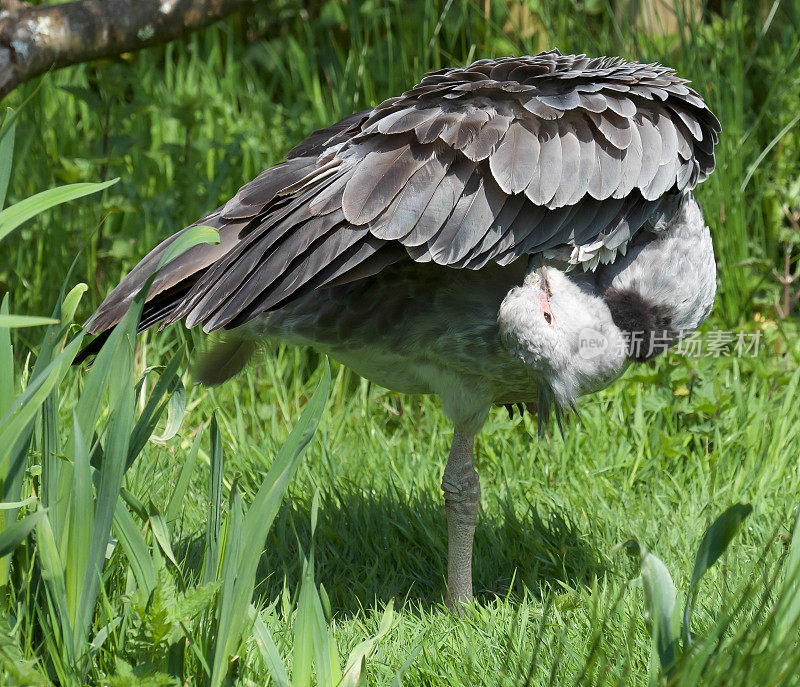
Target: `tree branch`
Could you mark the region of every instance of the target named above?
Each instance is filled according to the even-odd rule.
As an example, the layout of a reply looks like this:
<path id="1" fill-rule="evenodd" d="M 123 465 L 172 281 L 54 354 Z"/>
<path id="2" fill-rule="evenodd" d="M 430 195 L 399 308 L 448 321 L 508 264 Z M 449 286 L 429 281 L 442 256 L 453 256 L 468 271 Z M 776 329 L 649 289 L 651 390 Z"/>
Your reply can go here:
<path id="1" fill-rule="evenodd" d="M 182 35 L 215 22 L 254 0 L 77 0 L 60 4 L 33 6 L 19 0 L 0 0 L 0 100 L 22 83 L 49 70 L 101 58 L 113 56 L 170 41 Z"/>

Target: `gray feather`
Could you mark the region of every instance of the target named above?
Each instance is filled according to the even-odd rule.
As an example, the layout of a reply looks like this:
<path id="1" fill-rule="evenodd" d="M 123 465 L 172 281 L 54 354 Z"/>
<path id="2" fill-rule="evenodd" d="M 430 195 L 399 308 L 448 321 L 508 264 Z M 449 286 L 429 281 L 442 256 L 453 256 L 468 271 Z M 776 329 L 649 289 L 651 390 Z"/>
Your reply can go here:
<path id="1" fill-rule="evenodd" d="M 636 186 L 639 188 L 643 188 L 649 184 L 658 171 L 659 162 L 662 148 L 660 135 L 649 118 L 640 114 L 635 119 L 642 146 L 642 162 L 638 180 Z"/>
<path id="2" fill-rule="evenodd" d="M 479 178 L 477 187 L 470 195 L 468 186 L 450 216 L 434 239 L 428 242 L 433 260 L 439 264 L 447 265 L 462 259 L 484 238 L 488 229 L 501 210 L 507 197 L 489 174 Z"/>
<path id="3" fill-rule="evenodd" d="M 461 196 L 468 181 L 475 169 L 476 164 L 467 159 L 461 158 L 452 164 L 435 190 L 419 219 L 412 230 L 402 241 L 403 245 L 407 247 L 419 246 L 428 242 L 436 233 L 447 219 Z"/>
<path id="4" fill-rule="evenodd" d="M 572 123 L 563 117 L 559 122 L 559 134 L 561 146 L 561 178 L 553 198 L 547 205 L 551 208 L 557 208 L 570 203 L 571 199 L 579 189 L 581 185 L 580 167 L 581 163 L 581 146 Z"/>
<path id="5" fill-rule="evenodd" d="M 499 114 L 493 114 L 485 125 L 480 129 L 475 137 L 460 150 L 469 159 L 476 162 L 487 158 L 491 154 L 498 142 L 505 135 L 513 121 L 512 117 Z"/>
<path id="6" fill-rule="evenodd" d="M 355 171 L 345 187 L 342 197 L 342 207 L 346 219 L 356 226 L 364 224 L 374 219 L 385 210 L 413 173 L 426 163 L 429 153 L 415 145 L 399 142 L 392 139 L 384 150 L 371 152 L 356 166 Z"/>
<path id="7" fill-rule="evenodd" d="M 561 142 L 558 132 L 558 123 L 553 121 L 544 121 L 539 131 L 540 146 L 539 155 L 539 162 L 530 183 L 525 189 L 525 193 L 534 204 L 545 205 L 552 199 L 561 180 L 561 165 L 562 151 Z"/>
<path id="8" fill-rule="evenodd" d="M 621 162 L 620 175 L 620 179 L 616 189 L 612 195 L 615 198 L 623 198 L 630 194 L 637 185 L 642 167 L 642 142 L 640 136 L 638 126 L 631 126 L 631 143 L 623 153 Z"/>
<path id="9" fill-rule="evenodd" d="M 521 123 L 514 123 L 509 128 L 502 140 L 489 159 L 491 172 L 496 182 L 505 193 L 512 194 L 521 192 L 530 184 L 534 174 L 539 167 L 540 162 L 539 158 L 540 140 L 535 130 L 531 130 Z"/>
<path id="10" fill-rule="evenodd" d="M 395 199 L 390 207 L 369 225 L 369 230 L 375 237 L 386 240 L 395 240 L 402 239 L 408 235 L 421 216 L 446 174 L 454 156 L 451 150 L 443 149 L 438 151 L 419 169 L 414 173 Z"/>
<path id="11" fill-rule="evenodd" d="M 592 123 L 595 127 L 609 143 L 619 150 L 623 150 L 631 143 L 630 123 L 629 119 L 620 116 L 608 110 L 600 114 L 588 112 L 587 115 Z"/>
<path id="12" fill-rule="evenodd" d="M 676 159 L 678 155 L 678 138 L 676 129 L 673 123 L 662 109 L 656 114 L 655 124 L 661 138 L 662 146 L 659 164 L 664 165 Z"/>

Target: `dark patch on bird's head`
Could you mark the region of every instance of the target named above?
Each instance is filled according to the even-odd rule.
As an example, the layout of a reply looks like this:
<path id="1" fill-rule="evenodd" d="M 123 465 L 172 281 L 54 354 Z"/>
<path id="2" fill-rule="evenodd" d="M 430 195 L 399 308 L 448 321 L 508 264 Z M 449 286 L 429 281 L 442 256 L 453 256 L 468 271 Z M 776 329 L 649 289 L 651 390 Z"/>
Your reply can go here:
<path id="1" fill-rule="evenodd" d="M 625 333 L 628 343 L 628 357 L 638 362 L 643 362 L 668 349 L 675 340 L 675 336 L 671 329 L 671 314 L 667 309 L 648 300 L 639 293 L 630 289 L 616 289 L 612 287 L 605 292 L 603 298 L 611 313 L 612 318 L 616 326 Z"/>

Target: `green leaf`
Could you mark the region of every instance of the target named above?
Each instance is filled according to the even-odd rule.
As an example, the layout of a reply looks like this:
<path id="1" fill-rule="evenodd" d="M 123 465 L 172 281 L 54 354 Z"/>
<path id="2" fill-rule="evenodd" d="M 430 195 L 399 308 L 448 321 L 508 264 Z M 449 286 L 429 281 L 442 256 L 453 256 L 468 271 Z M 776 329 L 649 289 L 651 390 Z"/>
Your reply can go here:
<path id="1" fill-rule="evenodd" d="M 15 550 L 20 543 L 25 540 L 34 527 L 46 511 L 42 509 L 21 519 L 15 521 L 3 529 L 0 533 L 0 557 L 6 556 Z"/>
<path id="2" fill-rule="evenodd" d="M 714 564 L 725 551 L 747 517 L 753 510 L 752 505 L 739 503 L 732 506 L 725 510 L 712 524 L 706 531 L 700 543 L 696 556 L 683 617 L 682 636 L 684 644 L 687 648 L 691 642 L 691 617 L 698 583 L 702 577 Z"/>
<path id="3" fill-rule="evenodd" d="M 65 654 L 65 661 L 71 662 L 73 654 L 73 631 L 69 619 L 69 614 L 67 606 L 63 564 L 53 534 L 49 518 L 45 509 L 39 509 L 44 515 L 37 520 L 36 533 L 36 540 L 42 577 L 47 586 L 51 602 L 55 607 L 58 625 L 61 629 L 62 637 L 61 647 Z"/>
<path id="4" fill-rule="evenodd" d="M 15 394 L 15 382 L 13 352 L 9 328 L 0 327 L 0 418 L 4 417 L 13 403 Z M 0 316 L 8 314 L 8 305 L 9 295 L 7 292 L 0 303 Z"/>
<path id="5" fill-rule="evenodd" d="M 212 667 L 211 687 L 220 687 L 229 667 L 229 658 L 233 652 L 226 651 L 226 647 L 238 644 L 239 639 L 231 636 L 233 624 L 230 620 L 231 613 L 234 612 L 234 602 L 240 556 L 243 548 L 251 544 L 241 538 L 241 525 L 243 517 L 243 503 L 235 483 L 232 487 L 229 502 L 228 516 L 226 521 L 221 574 L 221 586 L 217 613 L 218 621 L 214 641 L 214 651 Z"/>
<path id="6" fill-rule="evenodd" d="M 20 328 L 40 326 L 53 324 L 57 324 L 59 320 L 38 316 L 34 316 L 7 314 L 2 314 L 0 317 L 0 327 L 11 328 Z"/>
<path id="7" fill-rule="evenodd" d="M 244 621 L 252 597 L 257 567 L 263 550 L 266 537 L 280 506 L 284 494 L 300 463 L 305 450 L 312 438 L 321 418 L 330 389 L 330 363 L 325 359 L 322 378 L 314 394 L 306 405 L 300 419 L 281 448 L 263 481 L 244 519 L 241 531 L 241 540 L 247 544 L 243 548 L 236 572 L 237 578 L 229 613 L 220 618 L 219 632 L 227 637 L 224 649 L 225 656 L 232 655 L 240 641 Z"/>
<path id="8" fill-rule="evenodd" d="M 173 356 L 163 371 L 150 394 L 145 407 L 135 425 L 132 435 L 126 469 L 131 466 L 151 436 L 164 409 L 168 404 L 170 396 L 181 382 L 178 370 L 181 365 L 183 356 L 183 346 Z M 168 395 L 167 401 L 161 402 L 164 395 Z"/>
<path id="9" fill-rule="evenodd" d="M 79 603 L 84 579 L 89 572 L 89 558 L 94 522 L 94 501 L 92 492 L 91 471 L 86 444 L 76 418 L 73 416 L 74 446 L 74 453 L 72 469 L 72 482 L 69 498 L 69 512 L 67 547 L 65 559 L 65 579 L 68 607 L 73 628 L 79 626 Z"/>
<path id="10" fill-rule="evenodd" d="M 313 577 L 313 566 L 309 564 L 309 560 L 305 558 L 304 562 L 296 614 L 293 627 L 292 682 L 293 687 L 307 687 L 311 686 L 312 666 L 314 651 L 314 611 L 313 596 L 315 592 Z"/>
<path id="11" fill-rule="evenodd" d="M 149 518 L 151 529 L 161 550 L 173 564 L 180 574 L 180 568 L 171 547 L 168 529 L 164 518 L 160 513 L 154 503 L 150 499 L 149 506 Z"/>
<path id="12" fill-rule="evenodd" d="M 81 299 L 88 289 L 87 285 L 81 282 L 75 285 L 63 299 L 61 307 L 61 321 L 65 324 L 71 323 Z"/>
<path id="13" fill-rule="evenodd" d="M 217 244 L 220 242 L 218 229 L 207 226 L 194 226 L 186 229 L 173 241 L 165 252 L 160 261 L 157 270 L 159 270 L 188 249 L 200 244 Z"/>
<path id="14" fill-rule="evenodd" d="M 269 629 L 259 613 L 251 604 L 248 610 L 248 616 L 253 624 L 253 633 L 256 644 L 272 679 L 278 687 L 290 687 L 288 675 L 279 652 Z"/>
<path id="15" fill-rule="evenodd" d="M 83 336 L 82 332 L 51 362 L 31 381 L 26 389 L 15 401 L 0 422 L 0 464 L 8 457 L 8 451 L 26 428 L 29 421 L 35 417 L 44 401 L 50 393 L 61 381 L 68 371 L 73 360 L 79 349 Z"/>
<path id="16" fill-rule="evenodd" d="M 423 644 L 419 643 L 413 649 L 406 660 L 397 671 L 392 680 L 389 687 L 403 687 L 403 677 L 419 654 L 422 652 Z"/>
<path id="17" fill-rule="evenodd" d="M 14 112 L 9 108 L 6 116 L 4 120 L 3 134 L 0 140 L 0 211 L 4 206 L 6 195 L 11 173 L 15 132 Z"/>
<path id="18" fill-rule="evenodd" d="M 196 464 L 202 437 L 202 433 L 199 428 L 189 451 L 185 459 L 174 490 L 170 497 L 166 510 L 166 518 L 167 522 L 171 522 L 178 517 L 179 511 L 190 482 L 192 473 Z"/>
<path id="19" fill-rule="evenodd" d="M 103 183 L 80 183 L 67 185 L 47 190 L 31 196 L 0 212 L 0 241 L 26 221 L 40 213 L 57 205 L 98 192 L 116 183 L 119 179 L 114 179 Z"/>
<path id="20" fill-rule="evenodd" d="M 380 641 L 391 629 L 394 617 L 394 602 L 392 598 L 387 605 L 381 618 L 378 633 L 358 644 L 351 652 L 346 663 L 343 678 L 341 682 L 341 687 L 358 687 L 362 682 L 362 673 L 366 660 Z"/>
<path id="21" fill-rule="evenodd" d="M 186 399 L 185 389 L 179 377 L 173 386 L 167 402 L 167 421 L 162 435 L 152 435 L 149 440 L 159 443 L 165 443 L 174 437 L 180 428 L 185 413 Z"/>
<path id="22" fill-rule="evenodd" d="M 114 528 L 130 565 L 139 588 L 149 594 L 156 584 L 156 572 L 149 549 L 140 530 L 122 501 L 119 501 L 116 506 L 114 518 Z"/>
<path id="23" fill-rule="evenodd" d="M 654 645 L 664 672 L 669 675 L 675 660 L 675 644 L 677 637 L 673 624 L 673 619 L 676 603 L 676 595 L 674 585 L 668 569 L 659 558 L 649 552 L 634 539 L 628 543 L 630 548 L 638 549 L 640 560 L 640 570 L 645 598 L 646 612 L 651 624 L 651 631 Z"/>
<path id="24" fill-rule="evenodd" d="M 797 513 L 794 525 L 790 547 L 784 566 L 784 578 L 780 588 L 776 594 L 777 602 L 774 627 L 770 640 L 773 647 L 787 640 L 791 641 L 796 638 L 800 621 L 800 507 Z"/>
<path id="25" fill-rule="evenodd" d="M 215 581 L 218 575 L 219 538 L 221 523 L 222 499 L 222 454 L 221 441 L 216 416 L 212 414 L 211 429 L 211 438 L 209 488 L 210 514 L 207 523 L 204 572 L 203 580 L 204 584 Z"/>
<path id="26" fill-rule="evenodd" d="M 100 577 L 104 564 L 106 548 L 119 497 L 127 462 L 134 421 L 134 400 L 133 355 L 137 326 L 146 294 L 141 290 L 134 298 L 132 305 L 99 353 L 97 358 L 108 356 L 112 358 L 107 366 L 109 376 L 107 381 L 110 412 L 102 460 L 97 477 L 95 518 L 86 574 L 83 581 L 80 603 L 79 623 L 76 628 L 78 636 L 82 637 L 88 628 L 94 611 Z M 97 415 L 84 416 L 79 419 L 82 428 L 96 426 Z M 86 392 L 86 387 L 78 405 L 78 414 Z M 97 399 L 93 399 L 92 407 L 97 407 Z"/>

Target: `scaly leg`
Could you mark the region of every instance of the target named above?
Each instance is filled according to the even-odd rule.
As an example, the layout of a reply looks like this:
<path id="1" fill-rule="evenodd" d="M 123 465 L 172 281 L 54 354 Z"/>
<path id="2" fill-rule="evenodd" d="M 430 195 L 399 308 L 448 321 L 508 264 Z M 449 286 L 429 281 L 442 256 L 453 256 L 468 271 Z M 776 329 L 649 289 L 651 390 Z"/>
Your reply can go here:
<path id="1" fill-rule="evenodd" d="M 460 603 L 469 603 L 473 602 L 472 579 L 472 553 L 475 525 L 480 498 L 480 485 L 473 459 L 473 436 L 455 431 L 448 461 L 443 474 L 442 489 L 444 493 L 448 528 L 448 584 L 447 603 L 450 608 L 457 610 Z"/>

